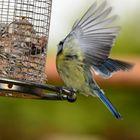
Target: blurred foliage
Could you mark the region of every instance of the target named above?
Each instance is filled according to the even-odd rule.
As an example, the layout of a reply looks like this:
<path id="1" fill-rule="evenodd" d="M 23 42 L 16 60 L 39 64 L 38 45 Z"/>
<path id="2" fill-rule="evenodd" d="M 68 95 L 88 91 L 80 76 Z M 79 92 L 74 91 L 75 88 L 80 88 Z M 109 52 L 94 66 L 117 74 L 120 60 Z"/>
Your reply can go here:
<path id="1" fill-rule="evenodd" d="M 139 27 L 140 23 L 140 19 L 136 17 L 140 16 L 139 15 L 139 13 L 137 13 L 136 12 L 135 17 L 131 17 L 131 15 L 128 19 L 127 17 L 126 20 L 121 26 L 121 31 L 118 37 L 112 52 L 114 53 L 112 54 L 123 54 L 127 55 L 129 54 L 134 55 L 138 55 L 139 57 L 140 51 L 140 25 Z"/>
<path id="2" fill-rule="evenodd" d="M 140 109 L 139 111 L 140 101 L 139 103 L 140 94 L 138 93 L 140 89 L 136 89 L 108 88 L 106 89 L 104 86 L 104 90 L 113 103 L 114 103 L 123 115 L 123 120 L 116 120 L 103 105 L 97 98 L 87 98 L 83 96 L 78 96 L 77 102 L 72 104 L 65 102 L 40 101 L 30 100 L 22 100 L 6 98 L 1 98 L 0 107 L 0 138 L 4 139 L 11 139 L 15 140 L 20 138 L 20 139 L 25 139 L 32 138 L 36 140 L 45 135 L 46 136 L 51 133 L 59 132 L 63 133 L 78 134 L 100 135 L 109 140 L 119 139 L 126 138 L 122 140 L 136 140 L 140 139 L 140 120 L 139 122 L 140 114 Z"/>

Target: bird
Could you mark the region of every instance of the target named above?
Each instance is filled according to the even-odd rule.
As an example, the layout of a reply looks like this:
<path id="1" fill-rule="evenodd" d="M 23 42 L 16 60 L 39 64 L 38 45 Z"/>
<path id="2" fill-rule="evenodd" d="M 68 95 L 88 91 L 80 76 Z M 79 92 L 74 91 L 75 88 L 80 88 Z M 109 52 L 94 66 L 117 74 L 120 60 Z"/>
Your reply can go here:
<path id="1" fill-rule="evenodd" d="M 96 0 L 82 17 L 81 19 L 76 21 L 73 26 L 70 32 L 63 40 L 59 42 L 57 51 L 56 60 L 56 64 L 57 70 L 61 78 L 66 86 L 70 89 L 74 89 L 77 93 L 82 94 L 86 96 L 91 96 L 99 98 L 100 100 L 114 116 L 117 119 L 121 119 L 122 115 L 118 111 L 107 97 L 104 92 L 97 83 L 94 79 L 94 74 L 98 75 L 106 79 L 112 77 L 113 73 L 121 70 L 124 71 L 129 71 L 133 66 L 133 64 L 123 61 L 117 59 L 113 59 L 109 57 L 111 50 L 114 45 L 116 37 L 120 31 L 120 27 L 112 24 L 118 17 L 117 15 L 112 15 L 112 7 L 108 5 L 107 1 L 105 0 L 102 3 L 98 4 Z"/>

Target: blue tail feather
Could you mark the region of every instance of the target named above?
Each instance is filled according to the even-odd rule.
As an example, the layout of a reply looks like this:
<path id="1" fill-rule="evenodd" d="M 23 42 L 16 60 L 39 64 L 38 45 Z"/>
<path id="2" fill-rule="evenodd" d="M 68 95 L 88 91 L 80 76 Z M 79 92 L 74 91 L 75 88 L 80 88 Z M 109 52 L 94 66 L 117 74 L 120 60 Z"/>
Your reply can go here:
<path id="1" fill-rule="evenodd" d="M 121 119 L 123 117 L 121 115 L 117 110 L 112 104 L 109 100 L 100 89 L 98 89 L 94 91 L 99 98 L 104 104 L 108 109 L 117 119 Z"/>

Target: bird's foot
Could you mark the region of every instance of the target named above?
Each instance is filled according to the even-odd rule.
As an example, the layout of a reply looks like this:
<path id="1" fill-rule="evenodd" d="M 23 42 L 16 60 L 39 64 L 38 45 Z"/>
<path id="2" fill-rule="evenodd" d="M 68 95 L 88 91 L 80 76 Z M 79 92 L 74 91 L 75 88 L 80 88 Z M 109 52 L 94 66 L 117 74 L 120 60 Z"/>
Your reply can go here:
<path id="1" fill-rule="evenodd" d="M 57 87 L 59 91 L 58 94 L 58 96 L 62 97 L 60 96 L 65 95 L 67 96 L 67 100 L 70 102 L 75 102 L 77 98 L 76 95 L 76 90 L 74 89 L 62 86 L 58 86 L 60 87 Z"/>

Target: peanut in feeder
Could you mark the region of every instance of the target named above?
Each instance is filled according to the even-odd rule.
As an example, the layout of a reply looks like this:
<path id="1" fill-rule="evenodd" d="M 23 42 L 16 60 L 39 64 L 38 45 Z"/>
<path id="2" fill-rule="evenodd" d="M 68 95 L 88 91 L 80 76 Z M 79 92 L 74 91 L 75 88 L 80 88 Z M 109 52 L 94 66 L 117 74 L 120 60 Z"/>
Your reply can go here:
<path id="1" fill-rule="evenodd" d="M 0 62 L 0 95 L 3 96 L 25 97 L 29 98 L 34 95 L 37 96 L 34 98 L 53 99 L 58 99 L 62 100 L 64 99 L 68 99 L 67 96 L 71 97 L 74 95 L 68 90 L 59 90 L 61 89 L 50 85 L 46 85 L 46 75 L 45 73 L 46 57 L 49 32 L 51 12 L 52 1 L 50 0 L 3 0 L 0 3 Z M 44 94 L 43 89 L 55 92 L 61 92 L 62 95 L 54 94 Z"/>

